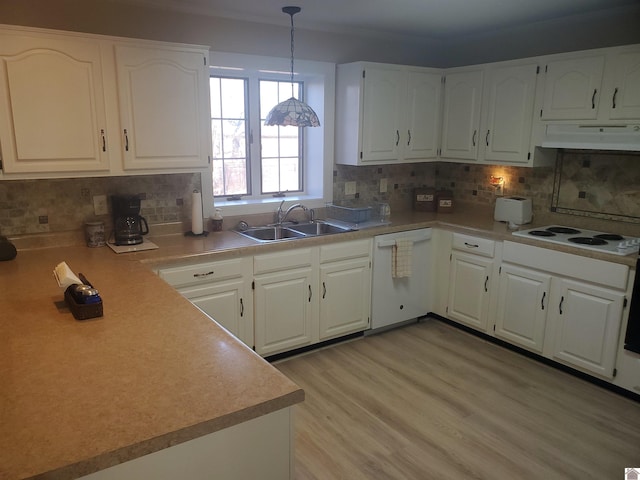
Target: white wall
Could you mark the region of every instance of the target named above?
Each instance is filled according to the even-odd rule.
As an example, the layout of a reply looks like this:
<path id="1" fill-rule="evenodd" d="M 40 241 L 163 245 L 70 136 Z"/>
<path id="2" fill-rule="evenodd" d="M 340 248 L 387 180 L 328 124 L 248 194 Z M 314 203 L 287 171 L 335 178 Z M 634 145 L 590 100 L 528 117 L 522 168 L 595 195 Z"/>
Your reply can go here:
<path id="1" fill-rule="evenodd" d="M 635 43 L 640 43 L 640 3 L 603 13 L 583 15 L 562 20 L 549 21 L 497 31 L 488 34 L 437 40 L 405 37 L 369 37 L 296 29 L 296 58 L 341 63 L 361 60 L 443 67 L 479 63 L 568 51 Z M 2 0 L 0 4 L 0 23 L 23 25 L 122 36 L 208 45 L 216 51 L 287 57 L 289 52 L 289 27 L 244 22 L 137 6 L 126 6 L 116 0 Z"/>

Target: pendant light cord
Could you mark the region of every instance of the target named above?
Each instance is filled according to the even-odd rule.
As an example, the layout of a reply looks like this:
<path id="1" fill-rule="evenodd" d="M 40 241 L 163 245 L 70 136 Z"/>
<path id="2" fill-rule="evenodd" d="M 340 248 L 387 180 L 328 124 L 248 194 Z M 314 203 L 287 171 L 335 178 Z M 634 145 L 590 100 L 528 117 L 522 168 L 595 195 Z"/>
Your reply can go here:
<path id="1" fill-rule="evenodd" d="M 294 21 L 293 19 L 294 13 L 290 13 L 291 25 L 291 63 L 291 73 L 290 77 L 291 81 L 291 88 L 292 92 L 291 96 L 294 97 L 294 85 L 293 81 L 294 75 Z"/>

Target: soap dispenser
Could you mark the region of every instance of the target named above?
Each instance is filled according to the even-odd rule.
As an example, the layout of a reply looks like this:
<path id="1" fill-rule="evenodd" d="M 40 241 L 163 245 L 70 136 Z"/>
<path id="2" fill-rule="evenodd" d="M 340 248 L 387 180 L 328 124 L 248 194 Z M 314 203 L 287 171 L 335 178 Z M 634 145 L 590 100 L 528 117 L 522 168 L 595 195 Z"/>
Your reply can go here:
<path id="1" fill-rule="evenodd" d="M 212 226 L 212 231 L 216 232 L 217 231 L 222 231 L 223 219 L 222 213 L 220 208 L 215 208 L 214 214 L 211 216 Z"/>

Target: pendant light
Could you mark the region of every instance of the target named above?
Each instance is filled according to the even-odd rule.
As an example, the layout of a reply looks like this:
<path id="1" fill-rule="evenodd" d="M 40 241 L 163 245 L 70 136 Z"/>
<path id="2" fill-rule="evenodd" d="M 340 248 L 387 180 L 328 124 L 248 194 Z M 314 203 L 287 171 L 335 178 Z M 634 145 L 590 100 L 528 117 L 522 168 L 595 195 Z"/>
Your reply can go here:
<path id="1" fill-rule="evenodd" d="M 291 82 L 292 94 L 291 98 L 280 103 L 271 109 L 266 118 L 265 125 L 270 126 L 280 126 L 315 127 L 320 126 L 319 120 L 313 109 L 305 103 L 298 100 L 294 97 L 294 86 L 293 82 L 294 72 L 294 27 L 293 16 L 301 11 L 301 7 L 291 6 L 287 6 L 282 8 L 283 13 L 290 15 L 291 19 Z"/>

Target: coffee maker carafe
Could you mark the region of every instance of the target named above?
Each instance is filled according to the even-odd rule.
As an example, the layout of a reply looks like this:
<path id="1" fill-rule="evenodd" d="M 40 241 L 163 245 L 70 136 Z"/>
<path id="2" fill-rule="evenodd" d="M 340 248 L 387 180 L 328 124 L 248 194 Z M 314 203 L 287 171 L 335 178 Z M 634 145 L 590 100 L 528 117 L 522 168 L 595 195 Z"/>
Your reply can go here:
<path id="1" fill-rule="evenodd" d="M 140 211 L 140 197 L 136 195 L 127 195 L 123 196 L 117 195 L 111 196 L 114 227 L 114 235 L 115 245 L 135 245 L 143 242 L 143 236 L 149 232 L 148 224 L 145 218 L 139 215 Z"/>

